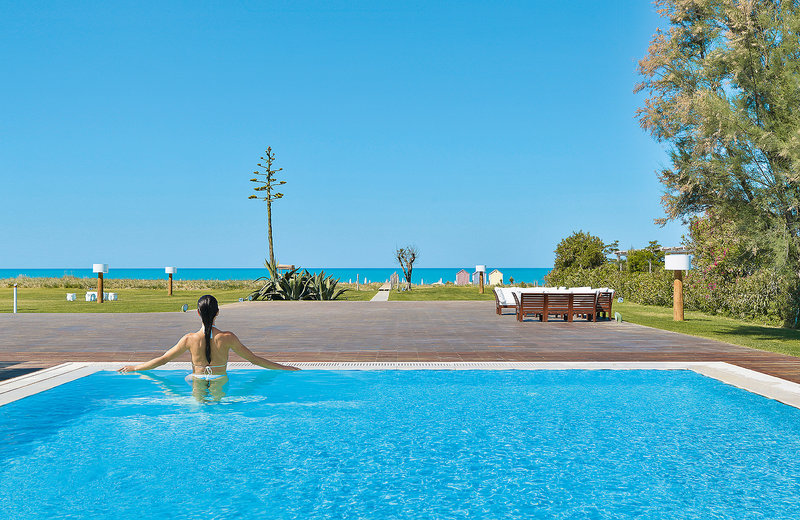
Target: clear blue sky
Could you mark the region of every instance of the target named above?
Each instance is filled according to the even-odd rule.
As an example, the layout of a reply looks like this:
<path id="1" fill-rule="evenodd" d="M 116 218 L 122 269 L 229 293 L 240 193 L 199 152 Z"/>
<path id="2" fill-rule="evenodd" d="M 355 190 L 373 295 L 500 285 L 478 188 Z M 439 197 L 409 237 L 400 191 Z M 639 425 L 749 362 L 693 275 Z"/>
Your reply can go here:
<path id="1" fill-rule="evenodd" d="M 256 267 L 266 255 L 266 205 L 249 200 L 251 172 L 267 145 L 273 146 L 286 177 L 285 198 L 274 206 L 275 247 L 279 261 L 313 267 L 391 267 L 395 246 L 413 243 L 422 251 L 419 267 L 469 266 L 478 263 L 511 267 L 552 266 L 554 247 L 561 238 L 580 228 L 626 247 L 644 246 L 651 239 L 677 246 L 684 229 L 678 224 L 659 229 L 661 187 L 653 172 L 668 161 L 664 150 L 640 129 L 633 115 L 642 98 L 631 93 L 637 81 L 636 66 L 660 21 L 650 2 L 613 1 L 537 2 L 513 2 L 160 2 L 0 2 L 0 174 L 2 183 L 0 267 L 88 267 L 95 261 L 118 267 Z"/>

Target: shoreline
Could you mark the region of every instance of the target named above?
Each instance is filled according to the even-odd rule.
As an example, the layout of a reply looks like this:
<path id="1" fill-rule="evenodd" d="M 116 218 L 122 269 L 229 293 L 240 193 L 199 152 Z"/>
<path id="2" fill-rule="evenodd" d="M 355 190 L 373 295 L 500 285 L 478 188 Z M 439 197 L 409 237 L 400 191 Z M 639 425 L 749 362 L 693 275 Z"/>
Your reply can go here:
<path id="1" fill-rule="evenodd" d="M 267 274 L 266 268 L 178 268 L 174 277 L 174 281 L 213 281 L 226 282 L 254 280 Z M 389 267 L 379 268 L 326 268 L 312 267 L 306 268 L 300 267 L 312 274 L 321 272 L 338 279 L 342 283 L 364 283 L 365 278 L 368 282 L 386 282 L 395 273 L 402 279 L 402 269 Z M 0 283 L 6 283 L 10 280 L 19 279 L 57 279 L 66 278 L 84 280 L 97 278 L 91 269 L 42 268 L 32 269 L 8 269 L 0 268 Z M 112 267 L 104 277 L 105 281 L 118 280 L 166 280 L 165 268 L 116 268 Z M 502 272 L 506 281 L 512 278 L 518 282 L 543 284 L 544 276 L 551 271 L 552 267 L 530 267 L 514 268 L 487 266 L 487 276 L 494 268 Z M 416 284 L 432 283 L 440 280 L 444 282 L 455 282 L 457 273 L 463 269 L 459 267 L 436 268 L 430 267 L 416 267 L 413 272 L 412 281 Z M 470 277 L 475 266 L 469 269 L 463 268 Z"/>

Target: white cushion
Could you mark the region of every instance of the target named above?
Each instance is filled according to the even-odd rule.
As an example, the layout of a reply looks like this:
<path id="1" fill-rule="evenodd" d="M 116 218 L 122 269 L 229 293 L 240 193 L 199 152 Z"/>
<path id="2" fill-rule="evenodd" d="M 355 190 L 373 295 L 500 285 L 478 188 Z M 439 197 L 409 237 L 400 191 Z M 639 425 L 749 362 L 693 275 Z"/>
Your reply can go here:
<path id="1" fill-rule="evenodd" d="M 500 305 L 507 305 L 506 300 L 506 296 L 502 288 L 495 287 L 494 289 L 493 289 L 497 297 L 497 299 Z"/>

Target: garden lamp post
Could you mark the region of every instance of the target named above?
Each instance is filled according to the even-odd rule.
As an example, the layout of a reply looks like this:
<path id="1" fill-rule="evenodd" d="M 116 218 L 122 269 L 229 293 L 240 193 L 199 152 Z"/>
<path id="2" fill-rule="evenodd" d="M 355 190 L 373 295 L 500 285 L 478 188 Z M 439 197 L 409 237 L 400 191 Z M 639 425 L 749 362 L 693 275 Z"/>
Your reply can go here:
<path id="1" fill-rule="evenodd" d="M 108 264 L 93 264 L 93 272 L 98 274 L 98 289 L 97 300 L 99 303 L 103 303 L 103 275 L 108 272 Z"/>
<path id="2" fill-rule="evenodd" d="M 665 269 L 674 271 L 673 311 L 673 317 L 674 321 L 684 321 L 684 308 L 683 285 L 683 270 L 688 271 L 691 267 L 691 256 L 687 254 L 667 254 L 665 257 Z"/>
<path id="3" fill-rule="evenodd" d="M 480 294 L 484 294 L 484 278 L 486 269 L 486 265 L 476 265 L 476 273 L 478 273 L 479 279 L 479 292 Z"/>
<path id="4" fill-rule="evenodd" d="M 177 268 L 173 266 L 171 267 L 165 267 L 165 273 L 168 274 L 168 296 L 173 296 L 173 275 L 177 272 Z"/>

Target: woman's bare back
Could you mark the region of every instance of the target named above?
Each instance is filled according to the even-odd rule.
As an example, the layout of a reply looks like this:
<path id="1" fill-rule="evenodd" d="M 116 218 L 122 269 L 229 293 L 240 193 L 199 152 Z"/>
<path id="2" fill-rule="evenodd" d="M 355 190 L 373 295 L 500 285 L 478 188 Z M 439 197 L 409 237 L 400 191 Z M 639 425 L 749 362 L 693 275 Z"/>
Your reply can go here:
<path id="1" fill-rule="evenodd" d="M 221 375 L 226 373 L 230 349 L 229 332 L 220 330 L 213 326 L 210 342 L 211 361 L 209 363 L 206 353 L 205 335 L 203 330 L 185 335 L 188 348 L 190 352 L 194 374 L 208 374 Z"/>

